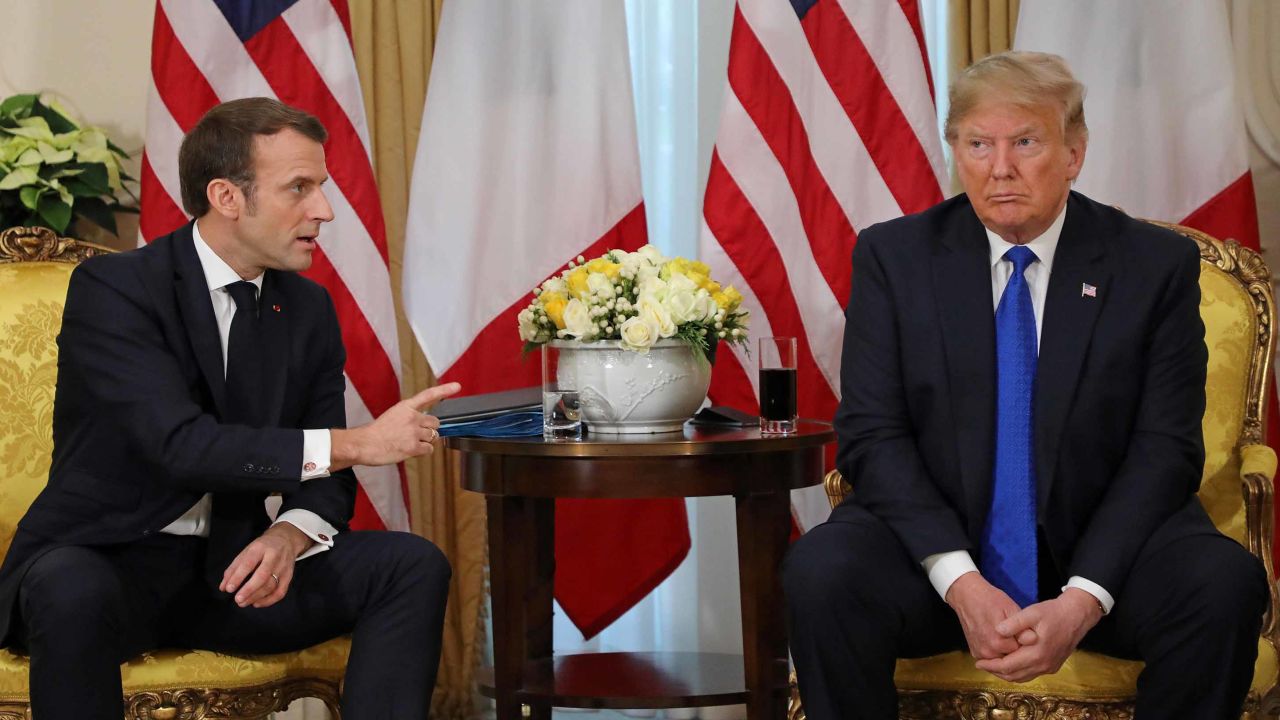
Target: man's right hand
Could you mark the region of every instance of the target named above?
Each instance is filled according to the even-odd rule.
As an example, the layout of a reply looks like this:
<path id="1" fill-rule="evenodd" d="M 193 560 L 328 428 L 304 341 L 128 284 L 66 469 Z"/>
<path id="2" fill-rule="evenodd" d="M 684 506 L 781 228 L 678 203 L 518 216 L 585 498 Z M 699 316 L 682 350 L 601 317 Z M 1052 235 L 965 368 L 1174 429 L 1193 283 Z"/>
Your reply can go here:
<path id="1" fill-rule="evenodd" d="M 995 630 L 997 624 L 1020 611 L 1019 606 L 1005 593 L 988 582 L 978 572 L 969 572 L 956 579 L 947 591 L 945 601 L 957 612 L 972 656 L 978 660 L 1002 658 L 1023 645 L 1035 643 L 1034 631 L 1025 631 L 1016 638 L 1004 637 Z"/>
<path id="2" fill-rule="evenodd" d="M 441 400 L 460 392 L 461 386 L 457 383 L 448 383 L 426 389 L 394 405 L 372 422 L 355 428 L 331 430 L 330 471 L 341 470 L 354 465 L 374 466 L 391 464 L 432 452 L 434 440 L 438 437 L 439 420 L 424 411 Z"/>

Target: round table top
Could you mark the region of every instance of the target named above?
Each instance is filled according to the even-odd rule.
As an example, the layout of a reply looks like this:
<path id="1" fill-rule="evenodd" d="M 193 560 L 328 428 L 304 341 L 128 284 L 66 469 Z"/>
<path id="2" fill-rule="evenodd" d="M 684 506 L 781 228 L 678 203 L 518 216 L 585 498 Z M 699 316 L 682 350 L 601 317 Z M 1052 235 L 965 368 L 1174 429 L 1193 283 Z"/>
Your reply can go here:
<path id="1" fill-rule="evenodd" d="M 586 434 L 582 440 L 547 440 L 539 436 L 515 438 L 448 437 L 444 439 L 444 447 L 470 453 L 516 456 L 600 458 L 619 457 L 712 455 L 790 451 L 822 446 L 835 440 L 835 434 L 830 423 L 801 419 L 794 433 L 783 435 L 763 435 L 758 428 L 730 428 L 686 423 L 681 431 L 665 433 L 627 434 Z"/>

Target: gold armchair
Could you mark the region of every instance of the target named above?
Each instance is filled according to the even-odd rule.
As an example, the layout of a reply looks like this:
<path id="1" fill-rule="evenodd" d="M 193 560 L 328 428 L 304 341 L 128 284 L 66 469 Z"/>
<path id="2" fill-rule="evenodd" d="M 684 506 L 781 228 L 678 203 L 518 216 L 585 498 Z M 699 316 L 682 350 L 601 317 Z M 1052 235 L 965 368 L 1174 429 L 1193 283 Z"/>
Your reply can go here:
<path id="1" fill-rule="evenodd" d="M 1199 497 L 1219 529 L 1258 556 L 1272 576 L 1273 484 L 1277 466 L 1276 453 L 1263 444 L 1263 412 L 1272 369 L 1275 314 L 1270 272 L 1257 253 L 1183 226 L 1158 223 L 1197 241 L 1201 257 L 1201 310 L 1209 353 L 1206 412 L 1203 421 L 1206 460 Z M 898 661 L 894 678 L 899 692 L 900 717 L 911 720 L 958 718 L 965 720 L 1133 720 L 1136 681 L 1143 664 L 1078 650 L 1057 673 L 1023 684 L 1007 683 L 975 668 L 967 652 L 955 652 L 919 659 Z M 1271 584 L 1271 599 L 1259 640 L 1259 655 L 1243 716 L 1245 720 L 1268 716 L 1280 709 L 1277 612 L 1277 588 Z M 853 490 L 837 470 L 825 477 L 825 488 L 833 508 Z M 803 720 L 805 716 L 793 675 L 789 720 Z"/>
<path id="2" fill-rule="evenodd" d="M 47 480 L 52 446 L 52 415 L 57 359 L 56 338 L 70 275 L 76 263 L 111 249 L 56 236 L 45 229 L 15 228 L 0 232 L 0 557 L 8 551 L 16 525 Z M 321 698 L 338 719 L 340 688 L 350 643 L 343 637 L 300 652 L 265 656 L 233 656 L 206 651 L 172 650 L 148 652 L 122 666 L 126 720 L 200 720 L 207 718 L 257 720 L 301 697 Z M 4 649 L 0 654 L 0 720 L 30 720 L 27 658 Z"/>

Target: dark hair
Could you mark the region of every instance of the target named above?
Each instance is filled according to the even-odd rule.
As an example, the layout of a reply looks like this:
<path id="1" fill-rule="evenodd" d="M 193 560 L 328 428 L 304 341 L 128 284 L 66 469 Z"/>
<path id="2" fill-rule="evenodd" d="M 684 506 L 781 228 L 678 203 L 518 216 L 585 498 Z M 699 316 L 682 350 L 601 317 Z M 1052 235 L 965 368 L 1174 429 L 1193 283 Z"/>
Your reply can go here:
<path id="1" fill-rule="evenodd" d="M 289 128 L 316 142 L 323 143 L 327 140 L 327 132 L 321 122 L 313 115 L 270 98 L 254 97 L 225 102 L 210 109 L 185 136 L 180 147 L 178 161 L 182 203 L 187 213 L 198 219 L 211 209 L 206 194 L 208 184 L 214 179 L 225 178 L 244 191 L 252 212 L 254 194 L 253 141 L 255 136 L 269 136 Z"/>

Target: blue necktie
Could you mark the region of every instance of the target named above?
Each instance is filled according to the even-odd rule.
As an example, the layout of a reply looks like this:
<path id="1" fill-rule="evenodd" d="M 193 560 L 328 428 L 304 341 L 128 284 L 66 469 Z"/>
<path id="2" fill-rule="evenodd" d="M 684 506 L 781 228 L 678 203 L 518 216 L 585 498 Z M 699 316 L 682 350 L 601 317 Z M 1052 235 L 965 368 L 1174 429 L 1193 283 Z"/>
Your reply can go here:
<path id="1" fill-rule="evenodd" d="M 1024 276 L 1025 269 L 1039 258 L 1028 247 L 1016 246 L 1003 256 L 1015 266 L 996 311 L 997 405 L 993 495 L 982 540 L 980 569 L 984 577 L 1022 607 L 1035 603 L 1038 594 L 1036 519 L 1036 485 L 1033 440 L 1033 406 L 1037 356 L 1036 322 L 1030 292 Z"/>

